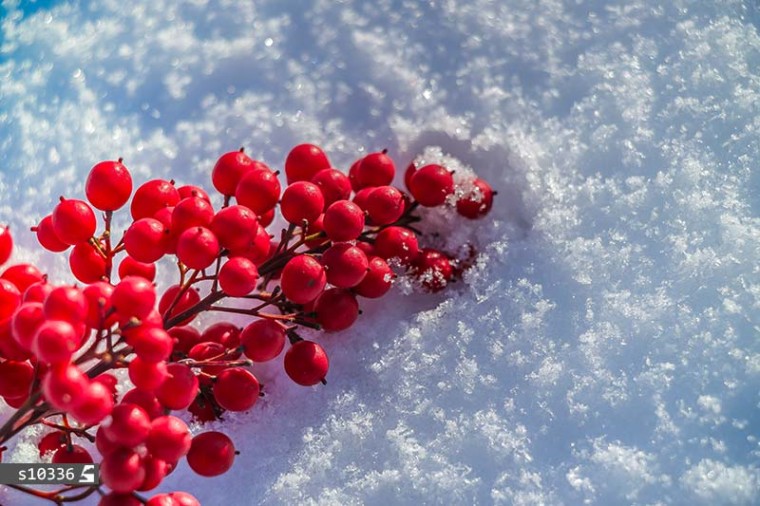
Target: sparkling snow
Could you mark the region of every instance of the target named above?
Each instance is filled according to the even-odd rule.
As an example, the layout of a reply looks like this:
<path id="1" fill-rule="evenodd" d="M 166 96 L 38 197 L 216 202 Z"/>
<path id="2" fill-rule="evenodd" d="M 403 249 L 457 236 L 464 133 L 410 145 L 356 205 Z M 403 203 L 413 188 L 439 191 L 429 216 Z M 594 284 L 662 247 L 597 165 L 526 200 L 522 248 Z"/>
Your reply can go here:
<path id="1" fill-rule="evenodd" d="M 268 395 L 252 412 L 230 417 L 225 424 L 241 452 L 230 474 L 214 479 L 198 478 L 183 464 L 160 488 L 193 492 L 205 504 L 638 504 L 760 504 L 760 267 L 760 172 L 755 168 L 760 151 L 760 11 L 755 2 L 492 0 L 265 1 L 33 2 L 5 0 L 0 10 L 0 222 L 10 223 L 20 245 L 16 258 L 40 261 L 57 281 L 65 281 L 65 259 L 37 252 L 33 235 L 23 231 L 50 210 L 57 195 L 79 196 L 88 170 L 98 160 L 123 156 L 138 183 L 155 176 L 210 186 L 209 172 L 217 155 L 239 147 L 279 168 L 289 147 L 304 141 L 320 143 L 343 171 L 360 154 L 388 147 L 401 171 L 416 156 L 443 157 L 488 179 L 499 193 L 493 213 L 475 224 L 445 213 L 431 213 L 429 228 L 442 231 L 447 247 L 472 240 L 481 256 L 464 281 L 437 295 L 406 294 L 401 286 L 383 300 L 363 303 L 364 315 L 352 330 L 320 338 L 332 358 L 327 387 L 307 389 L 288 383 L 277 364 L 257 369 Z M 17 462 L 34 456 L 30 433 L 10 455 Z M 2 504 L 39 504 L 1 488 Z"/>

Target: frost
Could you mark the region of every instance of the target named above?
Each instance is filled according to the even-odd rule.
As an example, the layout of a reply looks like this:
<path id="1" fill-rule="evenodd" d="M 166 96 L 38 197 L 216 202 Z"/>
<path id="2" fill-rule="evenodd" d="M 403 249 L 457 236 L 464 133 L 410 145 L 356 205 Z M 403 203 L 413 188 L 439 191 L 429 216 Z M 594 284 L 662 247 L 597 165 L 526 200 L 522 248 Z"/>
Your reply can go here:
<path id="1" fill-rule="evenodd" d="M 704 459 L 686 471 L 681 479 L 681 483 L 687 493 L 694 495 L 700 500 L 723 504 L 754 504 L 760 497 L 760 476 L 757 470 L 740 466 L 732 466 L 709 459 Z"/>

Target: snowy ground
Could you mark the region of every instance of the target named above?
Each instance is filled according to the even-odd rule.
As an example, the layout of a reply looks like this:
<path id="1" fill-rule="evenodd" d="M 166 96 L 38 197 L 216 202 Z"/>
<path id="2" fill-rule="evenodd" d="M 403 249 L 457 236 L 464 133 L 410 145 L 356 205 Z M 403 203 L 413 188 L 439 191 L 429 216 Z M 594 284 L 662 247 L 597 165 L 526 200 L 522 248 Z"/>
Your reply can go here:
<path id="1" fill-rule="evenodd" d="M 479 172 L 500 192 L 494 214 L 476 225 L 454 220 L 452 237 L 473 239 L 483 258 L 463 284 L 438 296 L 405 295 L 400 291 L 369 305 L 355 329 L 322 339 L 333 360 L 327 388 L 303 389 L 289 384 L 275 366 L 259 371 L 270 395 L 252 413 L 234 417 L 226 424 L 242 453 L 226 477 L 203 480 L 182 467 L 161 488 L 188 490 L 207 504 L 268 504 L 760 504 L 760 318 L 760 173 L 755 166 L 760 150 L 760 11 L 753 0 L 708 2 L 512 0 L 344 1 L 175 1 L 113 2 L 5 2 L 0 42 L 0 221 L 11 224 L 22 247 L 17 258 L 36 258 L 62 281 L 62 260 L 33 253 L 34 237 L 21 231 L 49 211 L 57 194 L 81 195 L 84 176 L 95 161 L 123 156 L 139 182 L 156 175 L 209 186 L 209 171 L 218 154 L 241 146 L 273 166 L 280 166 L 289 147 L 305 140 L 323 144 L 335 165 L 344 169 L 362 151 L 387 147 L 401 166 L 431 145 Z M 0 492 L 2 504 L 26 504 L 18 495 Z M 16 459 L 30 450 L 21 444 Z"/>

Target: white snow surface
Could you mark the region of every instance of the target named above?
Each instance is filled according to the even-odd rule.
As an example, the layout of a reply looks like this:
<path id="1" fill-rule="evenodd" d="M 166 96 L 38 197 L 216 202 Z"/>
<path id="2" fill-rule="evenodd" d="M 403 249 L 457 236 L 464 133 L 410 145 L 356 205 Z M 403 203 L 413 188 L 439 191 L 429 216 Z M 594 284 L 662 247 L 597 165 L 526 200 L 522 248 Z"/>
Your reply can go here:
<path id="1" fill-rule="evenodd" d="M 499 192 L 492 215 L 475 223 L 449 215 L 429 217 L 451 246 L 469 240 L 479 248 L 479 261 L 463 281 L 435 296 L 398 288 L 382 300 L 364 303 L 360 322 L 347 332 L 317 337 L 331 356 L 327 387 L 301 388 L 287 381 L 279 363 L 256 368 L 268 394 L 250 413 L 231 416 L 222 424 L 241 452 L 229 474 L 211 479 L 196 477 L 184 463 L 159 489 L 190 491 L 206 505 L 283 504 L 745 505 L 760 504 L 760 318 L 760 172 L 756 168 L 760 147 L 760 12 L 755 1 L 521 0 L 234 1 L 230 0 L 51 2 L 4 1 L 0 39 L 0 221 L 10 223 L 19 244 L 16 259 L 33 259 L 48 269 L 53 280 L 66 282 L 65 257 L 38 252 L 33 235 L 24 231 L 50 210 L 59 194 L 81 197 L 87 172 L 96 161 L 123 157 L 138 183 L 155 176 L 210 187 L 210 170 L 219 154 L 239 147 L 279 169 L 289 148 L 301 142 L 318 142 L 343 171 L 360 154 L 388 147 L 400 170 L 417 155 L 444 156 L 486 178 Z M 31 433 L 10 454 L 16 462 L 34 455 Z M 43 504 L 2 488 L 2 504 Z M 162 284 L 173 273 L 166 264 Z"/>

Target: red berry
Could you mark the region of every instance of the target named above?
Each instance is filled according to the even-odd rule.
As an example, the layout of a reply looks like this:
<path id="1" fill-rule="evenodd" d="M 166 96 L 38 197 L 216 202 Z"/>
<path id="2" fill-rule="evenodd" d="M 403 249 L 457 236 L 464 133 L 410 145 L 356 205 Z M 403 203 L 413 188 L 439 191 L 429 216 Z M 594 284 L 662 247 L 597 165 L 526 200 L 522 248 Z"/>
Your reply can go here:
<path id="1" fill-rule="evenodd" d="M 222 265 L 218 277 L 219 284 L 222 290 L 228 295 L 234 297 L 241 297 L 250 293 L 255 289 L 258 278 L 258 271 L 254 263 L 249 259 L 242 257 L 235 257 L 230 259 Z"/>
<path id="2" fill-rule="evenodd" d="M 107 373 L 101 373 L 93 378 L 92 381 L 94 383 L 99 383 L 106 387 L 108 391 L 116 400 L 117 396 L 117 386 L 119 381 L 113 374 Z"/>
<path id="3" fill-rule="evenodd" d="M 84 322 L 88 311 L 88 306 L 86 298 L 82 290 L 72 286 L 61 286 L 53 289 L 44 302 L 43 307 L 45 318 L 51 320 L 63 320 L 75 324 Z"/>
<path id="4" fill-rule="evenodd" d="M 165 230 L 168 231 L 168 237 L 164 244 L 165 250 L 164 252 L 168 254 L 175 254 L 179 234 L 173 230 L 172 223 L 172 218 L 174 207 L 165 207 L 156 212 L 152 217 L 163 224 Z"/>
<path id="5" fill-rule="evenodd" d="M 147 362 L 160 362 L 168 359 L 172 353 L 174 341 L 171 337 L 164 329 L 160 327 L 142 325 L 129 334 L 127 341 L 134 349 L 136 355 Z"/>
<path id="6" fill-rule="evenodd" d="M 153 455 L 168 462 L 176 462 L 188 453 L 192 441 L 192 437 L 188 428 L 184 421 L 176 417 L 167 415 L 155 418 L 151 423 L 150 430 L 146 442 L 147 449 Z"/>
<path id="7" fill-rule="evenodd" d="M 169 363 L 167 367 L 169 375 L 156 392 L 156 396 L 161 404 L 170 409 L 178 410 L 187 408 L 195 398 L 198 391 L 199 384 L 198 379 L 190 368 L 184 364 L 176 363 Z"/>
<path id="8" fill-rule="evenodd" d="M 212 183 L 215 189 L 225 196 L 234 196 L 238 183 L 245 174 L 255 168 L 257 164 L 248 156 L 242 150 L 229 152 L 224 154 L 219 158 L 214 167 L 212 173 Z"/>
<path id="9" fill-rule="evenodd" d="M 404 178 L 404 183 L 408 191 L 411 187 L 411 180 L 412 176 L 416 173 L 417 169 L 415 163 L 411 162 L 407 167 L 405 171 Z"/>
<path id="10" fill-rule="evenodd" d="M 284 218 L 290 223 L 301 225 L 303 221 L 311 222 L 317 219 L 321 215 L 324 208 L 324 198 L 318 186 L 312 183 L 304 181 L 298 181 L 287 187 L 283 193 L 281 203 L 281 211 Z"/>
<path id="11" fill-rule="evenodd" d="M 173 207 L 179 202 L 180 198 L 179 193 L 172 183 L 161 179 L 157 179 L 148 181 L 137 188 L 132 200 L 130 209 L 133 220 L 152 217 L 160 210 L 166 207 Z"/>
<path id="12" fill-rule="evenodd" d="M 98 506 L 142 506 L 143 502 L 134 497 L 132 494 L 111 492 L 101 497 L 100 501 L 98 502 Z M 174 506 L 169 503 L 163 505 L 148 503 L 152 506 Z"/>
<path id="13" fill-rule="evenodd" d="M 335 243 L 323 253 L 322 259 L 327 275 L 327 281 L 334 286 L 342 288 L 350 288 L 359 284 L 366 274 L 368 266 L 368 259 L 362 250 L 349 243 Z"/>
<path id="14" fill-rule="evenodd" d="M 367 242 L 361 240 L 357 240 L 355 245 L 364 252 L 368 259 L 372 258 L 372 257 L 376 256 L 375 249 L 373 245 Z"/>
<path id="15" fill-rule="evenodd" d="M 399 219 L 403 214 L 405 207 L 404 198 L 401 192 L 392 186 L 381 186 L 373 189 L 368 196 L 366 206 L 370 217 L 375 224 L 384 225 L 392 223 Z"/>
<path id="16" fill-rule="evenodd" d="M 32 284 L 23 292 L 22 301 L 25 302 L 44 302 L 44 300 L 54 287 L 47 282 L 47 278 Z"/>
<path id="17" fill-rule="evenodd" d="M 0 322 L 4 321 L 9 318 L 21 303 L 21 294 L 16 286 L 6 279 L 0 279 Z"/>
<path id="18" fill-rule="evenodd" d="M 200 300 L 200 295 L 195 289 L 191 288 L 184 289 L 179 285 L 173 285 L 164 292 L 159 302 L 158 311 L 165 318 L 170 318 L 181 314 L 196 305 Z M 184 326 L 194 319 L 194 315 L 179 324 Z M 180 292 L 183 294 L 179 297 Z"/>
<path id="19" fill-rule="evenodd" d="M 415 172 L 410 181 L 411 185 L 409 189 L 413 196 L 422 206 L 429 207 L 433 207 L 441 205 L 445 202 L 447 196 L 454 192 L 454 183 L 452 175 L 446 168 L 436 164 L 431 164 L 423 167 Z"/>
<path id="20" fill-rule="evenodd" d="M 262 228 L 267 227 L 273 222 L 275 214 L 274 207 L 268 211 L 258 216 L 258 221 Z"/>
<path id="21" fill-rule="evenodd" d="M 171 221 L 172 225 L 172 232 L 179 234 L 190 227 L 201 226 L 207 227 L 211 222 L 214 217 L 214 209 L 208 201 L 198 197 L 190 197 L 182 200 L 173 208 Z"/>
<path id="22" fill-rule="evenodd" d="M 323 290 L 327 281 L 325 270 L 320 262 L 308 255 L 299 255 L 289 260 L 282 271 L 281 280 L 281 287 L 284 294 L 289 300 L 298 304 L 305 304 L 316 299 Z"/>
<path id="23" fill-rule="evenodd" d="M 362 189 L 362 187 L 358 180 L 358 170 L 361 163 L 362 159 L 360 158 L 353 163 L 350 167 L 348 172 L 348 176 L 351 187 L 354 192 L 357 192 Z"/>
<path id="24" fill-rule="evenodd" d="M 251 408 L 259 398 L 260 389 L 259 382 L 253 374 L 247 370 L 239 367 L 232 367 L 220 372 L 217 376 L 213 386 L 213 393 L 216 400 L 222 408 L 234 412 L 245 411 Z"/>
<path id="25" fill-rule="evenodd" d="M 332 288 L 327 290 L 317 299 L 315 307 L 316 319 L 325 331 L 340 331 L 349 328 L 356 320 L 359 314 L 359 306 L 354 294 L 347 290 L 336 288 Z"/>
<path id="26" fill-rule="evenodd" d="M 393 272 L 386 262 L 382 258 L 375 256 L 370 259 L 367 275 L 363 279 L 354 289 L 356 293 L 366 298 L 378 298 L 383 296 L 390 290 L 395 276 Z"/>
<path id="27" fill-rule="evenodd" d="M 113 409 L 114 405 L 114 400 L 112 391 L 106 386 L 99 382 L 93 381 L 79 394 L 80 398 L 69 412 L 80 424 L 87 425 L 93 425 L 99 423 L 109 415 Z"/>
<path id="28" fill-rule="evenodd" d="M 12 398 L 16 398 L 28 395 L 35 375 L 33 366 L 27 361 L 13 361 L 9 360 L 4 362 L 0 362 L 0 396 Z"/>
<path id="29" fill-rule="evenodd" d="M 32 345 L 36 332 L 39 327 L 45 320 L 41 302 L 24 302 L 14 313 L 11 322 L 12 337 L 20 347 L 26 350 L 31 350 Z"/>
<path id="30" fill-rule="evenodd" d="M 373 187 L 368 187 L 360 190 L 356 193 L 352 201 L 364 211 L 369 210 L 367 205 L 369 196 L 375 188 Z"/>
<path id="31" fill-rule="evenodd" d="M 142 408 L 134 404 L 126 404 L 122 403 L 113 408 L 110 419 L 102 424 L 104 431 L 104 435 L 110 440 L 128 447 L 133 447 L 143 443 L 146 439 L 151 427 L 151 421 L 146 411 Z"/>
<path id="32" fill-rule="evenodd" d="M 66 434 L 62 431 L 56 430 L 47 434 L 41 438 L 38 444 L 39 456 L 41 457 L 56 450 L 67 443 Z"/>
<path id="33" fill-rule="evenodd" d="M 160 416 L 164 415 L 164 406 L 159 401 L 154 393 L 135 388 L 126 392 L 122 398 L 121 403 L 124 404 L 134 404 L 143 408 L 150 418 L 154 419 Z"/>
<path id="34" fill-rule="evenodd" d="M 242 256 L 258 264 L 267 259 L 271 246 L 271 239 L 264 226 L 260 226 L 257 230 L 255 237 L 244 247 L 240 249 L 235 249 L 230 251 L 230 257 Z"/>
<path id="35" fill-rule="evenodd" d="M 22 361 L 34 358 L 32 352 L 21 347 L 17 343 L 11 336 L 11 325 L 10 318 L 0 322 L 0 357 L 9 360 L 13 360 Z"/>
<path id="36" fill-rule="evenodd" d="M 472 188 L 468 193 L 457 200 L 456 204 L 457 212 L 464 217 L 471 219 L 477 219 L 487 214 L 491 209 L 493 202 L 493 190 L 487 182 L 479 178 L 475 178 L 472 182 Z"/>
<path id="37" fill-rule="evenodd" d="M 236 199 L 239 204 L 248 208 L 257 214 L 263 214 L 275 207 L 280 197 L 281 187 L 280 183 L 276 174 L 270 170 L 262 168 L 248 172 L 241 178 L 234 193 Z"/>
<path id="38" fill-rule="evenodd" d="M 72 444 L 70 448 L 65 445 L 57 449 L 53 455 L 52 459 L 52 463 L 57 464 L 88 464 L 93 463 L 92 457 L 88 451 L 80 445 Z"/>
<path id="39" fill-rule="evenodd" d="M 16 398 L 7 397 L 2 400 L 10 407 L 14 409 L 18 409 L 25 404 L 28 399 L 28 396 L 24 396 Z"/>
<path id="40" fill-rule="evenodd" d="M 11 255 L 13 248 L 13 240 L 8 226 L 0 227 L 0 265 L 6 263 L 9 259 Z"/>
<path id="41" fill-rule="evenodd" d="M 271 360 L 278 356 L 284 348 L 286 337 L 285 330 L 281 324 L 273 320 L 265 319 L 260 319 L 251 323 L 244 328 L 240 335 L 241 343 L 244 349 L 244 353 L 247 357 L 256 362 L 263 362 Z"/>
<path id="42" fill-rule="evenodd" d="M 185 326 L 176 326 L 168 330 L 169 335 L 174 339 L 174 352 L 176 353 L 185 354 L 196 344 L 201 341 L 201 334 L 195 328 L 184 325 Z"/>
<path id="43" fill-rule="evenodd" d="M 145 491 L 152 490 L 157 487 L 170 471 L 170 467 L 168 463 L 151 455 L 148 455 L 143 458 L 143 465 L 146 473 L 145 478 L 137 490 L 140 491 Z"/>
<path id="44" fill-rule="evenodd" d="M 285 354 L 284 363 L 285 370 L 288 376 L 296 383 L 303 386 L 309 386 L 314 385 L 323 381 L 328 371 L 329 365 L 328 357 L 321 346 L 311 341 L 302 340 L 293 344 Z"/>
<path id="45" fill-rule="evenodd" d="M 179 491 L 181 492 L 173 492 L 169 494 L 169 495 L 174 502 L 173 506 L 201 506 L 199 501 L 195 497 L 188 493 Z"/>
<path id="46" fill-rule="evenodd" d="M 202 270 L 212 265 L 218 256 L 220 249 L 219 241 L 212 231 L 206 228 L 198 226 L 185 230 L 179 237 L 177 245 L 177 256 L 180 261 L 188 267 L 192 269 Z"/>
<path id="47" fill-rule="evenodd" d="M 325 208 L 330 206 L 330 204 L 339 200 L 344 200 L 349 198 L 352 190 L 349 178 L 341 172 L 332 168 L 324 169 L 314 175 L 311 181 L 319 187 L 324 197 L 325 203 Z"/>
<path id="48" fill-rule="evenodd" d="M 43 279 L 43 275 L 38 268 L 30 264 L 16 264 L 7 268 L 0 276 L 0 278 L 10 281 L 20 292 L 24 292 L 31 284 L 41 281 Z"/>
<path id="49" fill-rule="evenodd" d="M 144 278 L 136 276 L 128 276 L 119 282 L 116 286 L 112 294 L 112 303 L 114 308 L 122 319 L 128 319 L 134 317 L 141 320 L 147 317 L 154 308 L 156 300 L 156 296 L 155 287 L 149 281 Z"/>
<path id="50" fill-rule="evenodd" d="M 378 256 L 386 260 L 393 258 L 399 259 L 402 264 L 407 264 L 417 256 L 419 249 L 417 238 L 414 232 L 406 228 L 395 226 L 391 226 L 384 229 L 377 235 L 375 243 L 375 250 Z"/>
<path id="51" fill-rule="evenodd" d="M 349 241 L 358 238 L 364 229 L 365 219 L 363 210 L 356 204 L 347 200 L 338 200 L 328 207 L 324 215 L 324 230 L 328 237 L 333 241 Z"/>
<path id="52" fill-rule="evenodd" d="M 94 213 L 88 204 L 80 200 L 62 198 L 60 202 L 54 209 L 52 215 L 52 222 L 55 234 L 61 241 L 67 244 L 73 245 L 88 241 L 92 238 L 96 230 L 96 218 Z"/>
<path id="53" fill-rule="evenodd" d="M 168 372 L 166 363 L 162 361 L 154 362 L 149 362 L 145 360 L 140 356 L 136 356 L 129 364 L 128 369 L 130 381 L 134 384 L 137 389 L 148 391 L 155 391 L 163 383 L 164 379 L 168 376 Z"/>
<path id="54" fill-rule="evenodd" d="M 32 348 L 36 356 L 43 362 L 52 364 L 68 362 L 73 354 L 79 347 L 81 343 L 81 336 L 72 324 L 66 321 L 56 320 L 47 320 L 38 327 L 32 344 Z"/>
<path id="55" fill-rule="evenodd" d="M 249 208 L 242 205 L 233 205 L 222 209 L 214 216 L 210 226 L 211 231 L 216 235 L 221 246 L 231 250 L 238 250 L 247 248 L 255 239 L 260 227 L 255 213 Z"/>
<path id="56" fill-rule="evenodd" d="M 106 319 L 106 314 L 110 312 L 112 308 L 111 298 L 113 293 L 114 287 L 107 282 L 99 281 L 89 285 L 83 289 L 83 294 L 87 302 L 87 311 L 85 319 L 85 324 L 89 327 L 94 329 L 107 328 L 111 327 L 116 320 L 117 315 L 111 314 Z"/>
<path id="57" fill-rule="evenodd" d="M 127 252 L 131 257 L 138 261 L 146 263 L 151 263 L 160 259 L 166 253 L 170 239 L 170 233 L 168 228 L 160 221 L 154 218 L 146 217 L 137 220 L 130 225 L 124 235 L 124 245 Z"/>
<path id="58" fill-rule="evenodd" d="M 32 231 L 36 232 L 38 241 L 43 248 L 53 252 L 62 252 L 69 248 L 69 244 L 66 243 L 59 239 L 55 232 L 52 221 L 52 216 L 48 215 L 43 218 L 37 226 L 32 228 Z"/>
<path id="59" fill-rule="evenodd" d="M 240 337 L 241 329 L 233 323 L 221 321 L 211 325 L 203 331 L 201 341 L 209 341 L 221 344 L 226 349 L 234 349 L 240 346 Z"/>
<path id="60" fill-rule="evenodd" d="M 204 199 L 210 203 L 211 201 L 209 196 L 205 190 L 197 186 L 191 185 L 185 185 L 178 188 L 177 189 L 180 199 L 183 199 L 191 197 L 196 197 Z"/>
<path id="61" fill-rule="evenodd" d="M 143 459 L 138 453 L 131 449 L 122 447 L 103 457 L 100 469 L 101 482 L 115 492 L 126 493 L 135 491 L 143 482 L 146 475 L 146 471 L 143 463 Z"/>
<path id="62" fill-rule="evenodd" d="M 324 214 L 321 214 L 318 218 L 308 224 L 303 234 L 308 238 L 305 245 L 309 248 L 315 248 L 327 241 L 325 234 L 321 233 L 323 232 Z"/>
<path id="63" fill-rule="evenodd" d="M 104 161 L 97 164 L 91 169 L 85 184 L 85 193 L 87 198 L 94 207 L 103 211 L 113 211 L 119 209 L 128 201 L 132 191 L 132 179 L 128 170 L 120 161 Z"/>
<path id="64" fill-rule="evenodd" d="M 105 258 L 96 250 L 92 244 L 85 242 L 74 246 L 69 255 L 69 266 L 72 273 L 77 280 L 87 284 L 96 282 L 104 278 L 106 274 L 107 263 Z"/>
<path id="65" fill-rule="evenodd" d="M 19 289 L 10 281 L 6 279 L 0 279 L 0 322 L 3 322 L 11 317 L 13 313 L 20 304 L 21 302 L 21 295 Z"/>
<path id="66" fill-rule="evenodd" d="M 288 184 L 298 181 L 310 181 L 314 175 L 321 170 L 330 168 L 331 166 L 326 154 L 317 146 L 312 144 L 301 144 L 294 147 L 287 156 L 285 163 L 285 170 Z"/>
<path id="67" fill-rule="evenodd" d="M 370 187 L 390 185 L 395 175 L 395 166 L 391 158 L 386 153 L 386 149 L 381 152 L 376 152 L 366 155 L 362 160 L 357 170 L 357 180 L 361 187 Z"/>
<path id="68" fill-rule="evenodd" d="M 151 262 L 147 263 L 139 261 L 128 255 L 121 260 L 118 269 L 118 274 L 120 279 L 123 279 L 128 276 L 135 276 L 142 277 L 149 281 L 154 281 L 156 273 L 156 265 Z"/>
<path id="69" fill-rule="evenodd" d="M 45 399 L 58 409 L 68 411 L 78 403 L 81 399 L 81 394 L 90 382 L 82 371 L 72 364 L 63 363 L 61 364 L 54 364 L 43 377 L 42 382 L 42 391 Z"/>
<path id="70" fill-rule="evenodd" d="M 101 456 L 105 456 L 111 453 L 122 446 L 110 440 L 104 435 L 104 430 L 102 426 L 99 426 L 96 432 L 95 437 L 95 441 L 96 447 Z"/>
<path id="71" fill-rule="evenodd" d="M 135 317 L 123 317 L 118 318 L 118 324 L 123 338 L 128 341 L 137 333 L 148 328 L 162 328 L 163 320 L 158 310 L 153 309 L 144 319 L 140 320 Z"/>
<path id="72" fill-rule="evenodd" d="M 172 492 L 167 494 L 160 494 L 153 497 L 145 504 L 148 506 L 200 506 L 200 502 L 193 496 L 184 492 Z"/>
<path id="73" fill-rule="evenodd" d="M 202 433 L 194 437 L 189 451 L 187 455 L 187 462 L 193 471 L 202 476 L 211 477 L 223 474 L 229 470 L 233 463 L 236 453 L 234 445 L 231 439 L 225 434 L 216 431 Z"/>
<path id="74" fill-rule="evenodd" d="M 209 341 L 202 341 L 191 348 L 188 353 L 188 357 L 198 362 L 214 361 L 223 360 L 226 352 L 226 347 L 220 343 Z M 224 365 L 203 365 L 200 370 L 209 375 L 216 375 L 227 367 Z"/>
<path id="75" fill-rule="evenodd" d="M 439 291 L 445 287 L 449 281 L 453 280 L 453 269 L 449 260 L 444 254 L 439 251 L 425 247 L 411 265 L 410 270 L 412 274 L 428 291 L 435 292 Z"/>

